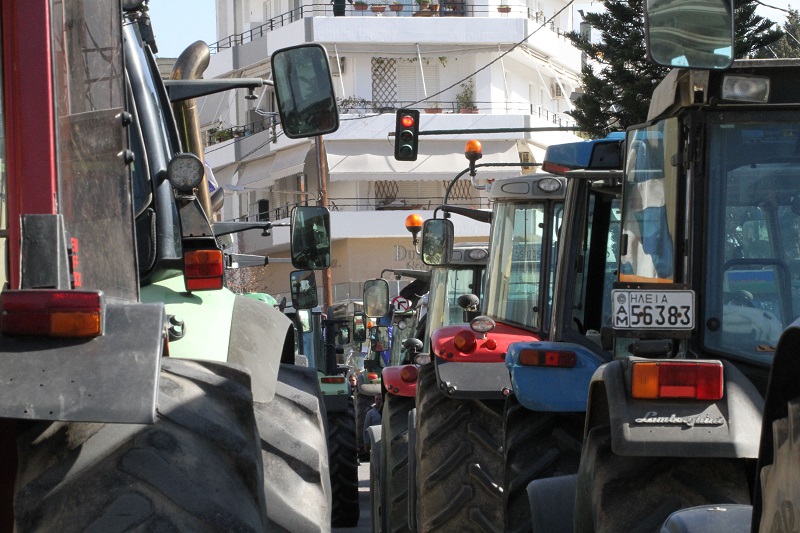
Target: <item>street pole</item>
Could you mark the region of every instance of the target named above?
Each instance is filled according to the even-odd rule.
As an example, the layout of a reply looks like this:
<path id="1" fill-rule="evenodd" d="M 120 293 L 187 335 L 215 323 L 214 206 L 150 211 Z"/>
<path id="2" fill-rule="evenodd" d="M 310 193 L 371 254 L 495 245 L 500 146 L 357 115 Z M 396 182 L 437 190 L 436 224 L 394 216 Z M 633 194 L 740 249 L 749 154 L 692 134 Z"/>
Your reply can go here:
<path id="1" fill-rule="evenodd" d="M 319 205 L 328 208 L 327 185 L 328 178 L 328 168 L 326 162 L 326 156 L 322 136 L 320 135 L 315 137 L 315 150 L 317 162 L 318 188 Z M 324 309 L 328 309 L 333 304 L 331 267 L 322 271 L 322 282 Z M 333 248 L 333 241 L 331 241 L 331 253 Z"/>

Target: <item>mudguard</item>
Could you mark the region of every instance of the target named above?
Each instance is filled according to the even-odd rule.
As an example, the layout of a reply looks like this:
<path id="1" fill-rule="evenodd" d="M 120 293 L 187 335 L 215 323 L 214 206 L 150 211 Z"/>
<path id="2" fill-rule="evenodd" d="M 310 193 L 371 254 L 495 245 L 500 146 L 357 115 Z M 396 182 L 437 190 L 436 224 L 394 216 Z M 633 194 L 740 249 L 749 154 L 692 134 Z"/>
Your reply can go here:
<path id="1" fill-rule="evenodd" d="M 274 395 L 280 362 L 294 363 L 294 330 L 290 319 L 272 306 L 257 300 L 234 294 L 227 289 L 189 293 L 185 292 L 183 276 L 175 276 L 141 288 L 142 301 L 164 302 L 167 314 L 173 316 L 173 322 L 179 322 L 181 336 L 170 340 L 170 357 L 226 362 L 242 365 L 250 371 L 252 378 L 253 401 L 265 403 L 271 401 Z"/>
<path id="2" fill-rule="evenodd" d="M 618 360 L 601 366 L 594 374 L 590 384 L 585 435 L 592 428 L 599 425 L 611 425 L 612 449 L 616 455 L 639 456 L 748 458 L 757 458 L 763 401 L 755 386 L 732 364 L 723 360 L 724 384 L 724 398 L 718 401 L 682 400 L 640 400 L 629 397 L 626 376 L 628 360 Z"/>
<path id="3" fill-rule="evenodd" d="M 514 343 L 509 346 L 505 364 L 510 374 L 514 393 L 520 403 L 526 408 L 533 411 L 556 412 L 583 412 L 586 408 L 590 381 L 597 368 L 607 361 L 584 346 L 571 343 L 537 342 Z M 560 368 L 544 366 L 529 366 L 520 364 L 519 359 L 520 352 L 525 349 L 562 351 L 569 350 L 576 354 L 576 365 L 571 368 Z"/>
<path id="4" fill-rule="evenodd" d="M 573 530 L 573 520 L 575 501 L 575 496 L 577 488 L 577 474 L 572 474 L 556 477 L 537 479 L 528 484 L 527 489 L 529 504 L 531 512 L 531 521 L 532 531 L 539 533 L 560 533 Z"/>
<path id="5" fill-rule="evenodd" d="M 403 380 L 400 375 L 403 368 L 407 366 L 412 366 L 416 367 L 416 365 L 403 365 L 387 367 L 382 370 L 382 382 L 388 393 L 399 396 L 406 397 L 415 397 L 417 382 L 409 383 Z"/>
<path id="6" fill-rule="evenodd" d="M 678 510 L 670 515 L 661 528 L 661 533 L 694 533 L 715 532 L 738 533 L 750 533 L 750 526 L 752 507 L 748 505 L 736 504 L 722 504 L 716 505 L 701 506 Z"/>
<path id="7" fill-rule="evenodd" d="M 56 420 L 74 422 L 128 423 L 154 424 L 159 371 L 166 335 L 166 317 L 163 305 L 118 301 L 106 302 L 105 334 L 91 339 L 75 339 L 28 337 L 2 337 L 0 344 L 0 373 L 3 377 L 3 385 L 0 389 L 0 417 L 33 420 Z"/>
<path id="8" fill-rule="evenodd" d="M 800 397 L 800 360 L 797 356 L 800 351 L 800 320 L 796 320 L 781 334 L 774 356 L 767 389 L 763 416 L 758 464 L 756 472 L 761 472 L 764 467 L 772 465 L 774 461 L 775 443 L 773 429 L 773 423 L 777 420 L 789 417 L 788 403 L 796 398 Z M 763 507 L 761 482 L 755 482 L 753 505 L 753 532 L 757 529 L 760 523 Z"/>

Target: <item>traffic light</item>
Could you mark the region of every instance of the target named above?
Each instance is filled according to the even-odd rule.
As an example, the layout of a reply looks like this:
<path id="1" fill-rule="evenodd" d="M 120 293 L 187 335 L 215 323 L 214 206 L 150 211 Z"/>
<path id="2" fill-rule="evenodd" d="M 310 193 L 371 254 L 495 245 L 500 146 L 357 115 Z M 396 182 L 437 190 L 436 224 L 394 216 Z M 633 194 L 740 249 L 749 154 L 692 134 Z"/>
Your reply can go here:
<path id="1" fill-rule="evenodd" d="M 419 136 L 419 110 L 399 109 L 396 114 L 395 145 L 395 159 L 399 161 L 416 161 L 417 157 Z"/>

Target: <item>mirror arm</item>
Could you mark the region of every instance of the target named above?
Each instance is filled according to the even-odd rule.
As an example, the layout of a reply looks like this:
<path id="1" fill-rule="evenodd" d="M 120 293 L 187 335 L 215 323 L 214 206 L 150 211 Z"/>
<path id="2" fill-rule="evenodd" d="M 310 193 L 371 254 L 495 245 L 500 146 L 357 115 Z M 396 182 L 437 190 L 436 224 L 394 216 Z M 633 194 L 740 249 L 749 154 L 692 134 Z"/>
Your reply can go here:
<path id="1" fill-rule="evenodd" d="M 453 213 L 461 215 L 479 222 L 487 223 L 491 223 L 492 214 L 491 212 L 457 206 L 447 205 L 442 205 L 434 209 L 434 218 L 436 218 L 436 213 L 440 210 L 446 213 Z"/>
<path id="2" fill-rule="evenodd" d="M 213 225 L 214 233 L 217 237 L 228 234 L 236 233 L 251 229 L 260 229 L 265 232 L 269 231 L 273 227 L 279 225 L 287 225 L 284 223 L 278 223 L 274 224 L 270 222 L 236 222 L 215 222 Z"/>

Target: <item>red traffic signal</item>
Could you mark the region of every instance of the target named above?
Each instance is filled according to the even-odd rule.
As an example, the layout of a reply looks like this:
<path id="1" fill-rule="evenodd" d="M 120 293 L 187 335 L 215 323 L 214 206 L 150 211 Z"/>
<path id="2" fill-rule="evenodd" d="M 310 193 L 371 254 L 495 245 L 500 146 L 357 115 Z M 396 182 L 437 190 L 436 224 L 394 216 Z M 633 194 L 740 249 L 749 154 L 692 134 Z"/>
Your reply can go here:
<path id="1" fill-rule="evenodd" d="M 419 135 L 419 110 L 401 109 L 396 112 L 395 147 L 395 159 L 399 161 L 414 161 L 417 159 Z"/>

